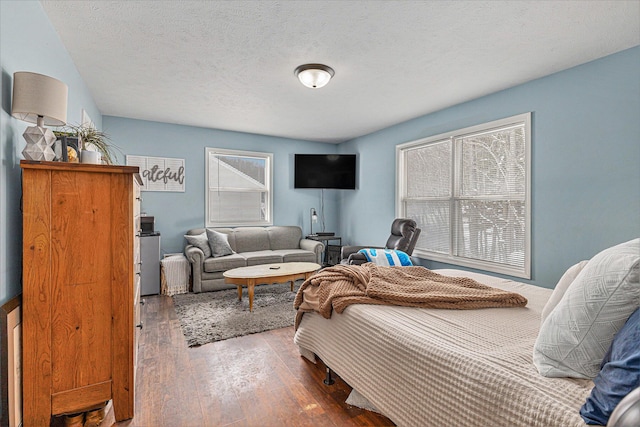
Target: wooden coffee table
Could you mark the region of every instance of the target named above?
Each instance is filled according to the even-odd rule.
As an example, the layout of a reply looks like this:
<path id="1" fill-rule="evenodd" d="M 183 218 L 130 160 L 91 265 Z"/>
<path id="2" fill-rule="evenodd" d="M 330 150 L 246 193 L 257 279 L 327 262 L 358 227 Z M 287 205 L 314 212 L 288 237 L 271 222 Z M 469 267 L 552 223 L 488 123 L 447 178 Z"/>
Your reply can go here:
<path id="1" fill-rule="evenodd" d="M 306 279 L 322 267 L 319 264 L 307 262 L 289 262 L 285 263 L 280 263 L 259 265 L 236 268 L 224 272 L 225 283 L 236 284 L 238 291 L 238 299 L 242 301 L 242 285 L 248 288 L 249 303 L 250 311 L 252 310 L 254 295 L 254 286 L 260 284 L 271 284 L 276 283 L 291 282 L 291 291 L 293 291 L 294 281 L 298 279 Z"/>

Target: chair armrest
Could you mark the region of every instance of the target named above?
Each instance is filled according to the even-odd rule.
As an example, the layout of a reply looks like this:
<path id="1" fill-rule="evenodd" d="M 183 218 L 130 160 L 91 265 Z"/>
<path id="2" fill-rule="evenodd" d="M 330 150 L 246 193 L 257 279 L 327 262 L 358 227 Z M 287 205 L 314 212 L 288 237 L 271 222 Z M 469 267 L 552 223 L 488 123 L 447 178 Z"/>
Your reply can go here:
<path id="1" fill-rule="evenodd" d="M 191 245 L 187 245 L 184 252 L 187 259 L 190 262 L 192 270 L 192 280 L 193 292 L 198 293 L 202 291 L 202 275 L 203 271 L 204 255 L 203 251 L 199 248 L 195 246 Z"/>
<path id="2" fill-rule="evenodd" d="M 343 260 L 348 259 L 350 255 L 358 252 L 359 250 L 367 248 L 383 249 L 382 247 L 374 246 L 343 246 L 341 249 L 341 259 Z"/>
<path id="3" fill-rule="evenodd" d="M 324 244 L 319 241 L 308 239 L 301 239 L 299 245 L 301 249 L 310 251 L 316 253 L 316 261 L 318 264 L 322 264 L 321 260 L 322 254 L 324 250 Z"/>
<path id="4" fill-rule="evenodd" d="M 350 254 L 347 260 L 347 264 L 352 265 L 360 265 L 365 263 L 369 261 L 367 260 L 366 256 L 362 253 L 356 252 L 351 254 Z"/>
<path id="5" fill-rule="evenodd" d="M 203 251 L 199 248 L 195 246 L 191 245 L 186 245 L 184 252 L 186 257 L 190 263 L 195 264 L 203 265 L 204 259 L 204 255 Z"/>
<path id="6" fill-rule="evenodd" d="M 342 246 L 341 251 L 341 259 L 343 260 L 348 259 L 351 254 L 356 253 L 361 249 L 366 247 L 362 246 Z"/>

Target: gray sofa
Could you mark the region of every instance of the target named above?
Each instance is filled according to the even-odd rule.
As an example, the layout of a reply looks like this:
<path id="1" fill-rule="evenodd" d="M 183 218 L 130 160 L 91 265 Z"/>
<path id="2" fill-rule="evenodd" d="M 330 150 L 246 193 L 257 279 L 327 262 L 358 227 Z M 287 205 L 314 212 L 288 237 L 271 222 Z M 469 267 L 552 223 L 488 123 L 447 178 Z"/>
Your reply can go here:
<path id="1" fill-rule="evenodd" d="M 300 227 L 294 226 L 270 226 L 264 227 L 213 228 L 213 230 L 223 233 L 227 235 L 229 244 L 235 253 L 230 255 L 204 258 L 204 253 L 200 248 L 187 244 L 185 248 L 185 254 L 192 267 L 193 289 L 195 293 L 235 288 L 235 285 L 225 284 L 223 272 L 233 268 L 263 264 L 287 262 L 314 262 L 320 264 L 323 246 L 321 242 L 302 238 L 302 231 Z M 203 227 L 187 231 L 186 235 L 199 235 L 206 231 Z"/>

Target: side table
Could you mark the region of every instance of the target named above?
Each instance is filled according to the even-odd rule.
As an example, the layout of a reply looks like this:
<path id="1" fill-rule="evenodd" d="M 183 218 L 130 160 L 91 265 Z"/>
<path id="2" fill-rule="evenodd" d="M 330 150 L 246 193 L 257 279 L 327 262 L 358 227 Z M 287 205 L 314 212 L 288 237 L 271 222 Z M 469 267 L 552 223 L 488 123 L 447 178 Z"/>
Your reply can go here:
<path id="1" fill-rule="evenodd" d="M 324 245 L 324 259 L 323 266 L 331 266 L 339 264 L 340 260 L 341 246 L 342 248 L 341 240 L 341 236 L 327 235 L 307 235 L 306 238 L 312 240 L 321 241 Z M 331 244 L 330 241 L 337 241 L 337 244 Z"/>

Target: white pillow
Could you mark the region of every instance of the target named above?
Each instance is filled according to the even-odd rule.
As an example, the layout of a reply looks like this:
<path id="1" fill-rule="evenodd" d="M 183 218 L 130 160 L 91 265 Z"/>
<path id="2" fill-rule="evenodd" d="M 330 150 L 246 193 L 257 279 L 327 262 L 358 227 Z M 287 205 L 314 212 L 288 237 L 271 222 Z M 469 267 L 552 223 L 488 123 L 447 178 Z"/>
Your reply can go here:
<path id="1" fill-rule="evenodd" d="M 630 316 L 640 305 L 640 238 L 604 250 L 591 259 L 569 287 L 558 304 L 551 312 L 542 325 L 534 347 L 533 360 L 540 374 L 549 377 L 594 378 L 599 371 L 602 360 L 610 346 L 614 336 Z"/>
<path id="2" fill-rule="evenodd" d="M 555 287 L 552 294 L 543 309 L 541 315 L 541 323 L 543 323 L 548 316 L 561 300 L 566 291 L 586 265 L 588 261 L 584 260 L 570 267 L 563 275 Z"/>

